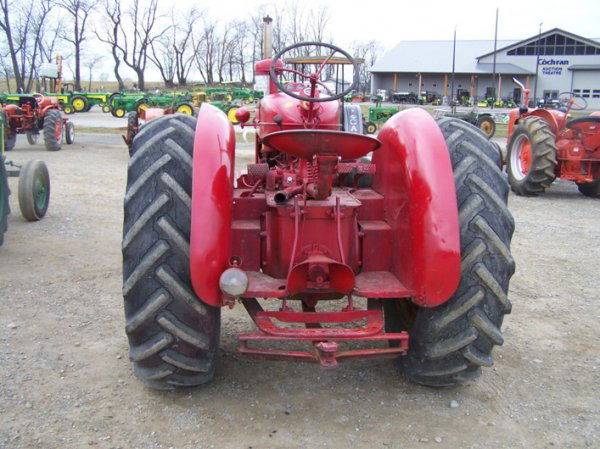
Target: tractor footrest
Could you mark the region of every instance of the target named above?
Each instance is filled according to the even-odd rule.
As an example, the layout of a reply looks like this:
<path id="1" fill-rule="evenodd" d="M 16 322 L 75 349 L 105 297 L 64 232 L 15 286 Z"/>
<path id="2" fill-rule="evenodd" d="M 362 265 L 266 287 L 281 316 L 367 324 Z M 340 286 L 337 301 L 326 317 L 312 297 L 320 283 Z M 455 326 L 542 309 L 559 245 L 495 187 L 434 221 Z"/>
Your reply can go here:
<path id="1" fill-rule="evenodd" d="M 369 310 L 354 310 L 331 312 L 264 311 L 255 299 L 246 299 L 242 302 L 261 332 L 240 335 L 238 350 L 242 355 L 278 360 L 292 360 L 319 363 L 325 367 L 335 367 L 338 361 L 349 359 L 393 358 L 407 353 L 409 334 L 405 332 L 393 333 L 384 333 L 383 313 L 381 309 Z M 315 351 L 295 351 L 251 348 L 247 343 L 255 341 L 308 341 L 313 343 Z M 382 341 L 395 342 L 396 346 L 384 348 L 359 349 L 339 351 L 338 341 Z M 328 328 L 320 327 L 321 323 L 352 323 L 366 318 L 366 323 L 361 326 L 346 328 L 342 327 Z M 277 325 L 274 320 L 284 323 L 303 324 L 307 327 L 291 328 Z"/>

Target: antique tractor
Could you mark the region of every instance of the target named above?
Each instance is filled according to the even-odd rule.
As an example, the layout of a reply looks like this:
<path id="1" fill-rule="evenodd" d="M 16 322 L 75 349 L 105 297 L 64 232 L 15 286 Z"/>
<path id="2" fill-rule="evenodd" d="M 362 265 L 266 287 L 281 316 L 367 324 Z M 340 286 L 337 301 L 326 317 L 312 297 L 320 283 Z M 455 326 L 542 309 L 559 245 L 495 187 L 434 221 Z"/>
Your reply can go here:
<path id="1" fill-rule="evenodd" d="M 374 134 L 377 130 L 379 124 L 383 124 L 391 117 L 399 111 L 399 107 L 389 106 L 382 106 L 379 105 L 375 106 L 370 106 L 368 110 L 368 119 L 365 123 L 365 129 L 367 134 Z"/>
<path id="2" fill-rule="evenodd" d="M 63 117 L 58 100 L 53 97 L 46 97 L 40 94 L 21 95 L 17 104 L 7 104 L 1 109 L 5 117 L 4 145 L 6 151 L 12 150 L 15 146 L 17 134 L 26 134 L 28 142 L 33 146 L 42 134 L 47 151 L 57 151 L 62 148 L 63 136 L 68 145 L 74 143 L 74 124 L 67 119 Z"/>
<path id="3" fill-rule="evenodd" d="M 300 43 L 281 50 L 275 57 L 257 62 L 254 74 L 266 91 L 251 123 L 247 109 L 237 110 L 238 121 L 256 129 L 255 161 L 235 180 L 235 133 L 224 113 L 205 103 L 196 118 L 179 114 L 167 115 L 146 123 L 133 140 L 124 205 L 123 256 L 123 289 L 126 327 L 135 374 L 148 385 L 161 389 L 199 385 L 212 379 L 218 357 L 221 307 L 243 305 L 259 329 L 239 335 L 239 353 L 251 357 L 319 363 L 329 369 L 341 361 L 383 358 L 398 359 L 409 380 L 429 386 L 457 385 L 479 377 L 482 367 L 492 365 L 492 349 L 505 341 L 500 329 L 504 317 L 512 309 L 506 291 L 515 265 L 509 249 L 514 223 L 506 204 L 509 187 L 500 170 L 499 153 L 475 127 L 458 119 L 444 118 L 437 122 L 425 111 L 415 108 L 394 114 L 381 129 L 377 139 L 346 129 L 344 103 L 339 100 L 357 86 L 355 81 L 345 92 L 333 93 L 320 78 L 337 52 L 358 69 L 350 54 L 328 43 Z M 304 50 L 314 58 L 309 74 L 287 67 L 283 56 L 291 50 L 296 54 Z M 290 74 L 304 81 L 285 81 Z M 313 57 L 319 48 L 326 56 Z"/>
<path id="4" fill-rule="evenodd" d="M 5 159 L 5 146 L 6 116 L 0 113 L 0 247 L 3 243 L 8 224 L 8 216 L 10 212 L 9 201 L 10 191 L 8 181 L 8 177 L 18 177 L 18 197 L 19 207 L 24 218 L 28 221 L 37 221 L 44 217 L 48 209 L 50 193 L 50 182 L 48 170 L 44 162 L 39 160 L 31 160 L 21 166 Z"/>
<path id="5" fill-rule="evenodd" d="M 569 119 L 571 110 L 584 110 L 587 106 L 586 100 L 571 93 L 563 93 L 558 97 L 562 105 L 559 109 L 530 109 L 526 106 L 511 111 L 509 115 L 507 146 L 507 170 L 510 186 L 518 195 L 535 196 L 543 192 L 558 178 L 575 182 L 583 195 L 600 199 L 600 113 L 596 112 L 588 116 L 573 119 Z M 516 79 L 514 81 L 521 86 L 525 96 L 524 105 L 528 104 L 530 91 Z"/>

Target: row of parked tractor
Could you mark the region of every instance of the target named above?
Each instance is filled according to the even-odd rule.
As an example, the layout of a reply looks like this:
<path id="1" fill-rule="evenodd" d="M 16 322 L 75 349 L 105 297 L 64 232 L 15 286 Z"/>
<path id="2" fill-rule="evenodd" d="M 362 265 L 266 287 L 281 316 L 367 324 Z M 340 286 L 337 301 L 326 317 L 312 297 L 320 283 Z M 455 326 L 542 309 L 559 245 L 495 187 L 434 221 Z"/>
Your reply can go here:
<path id="1" fill-rule="evenodd" d="M 195 108 L 206 102 L 210 103 L 222 110 L 235 123 L 235 112 L 242 104 L 250 104 L 262 97 L 262 92 L 247 88 L 237 87 L 206 87 L 201 90 L 166 92 L 142 92 L 138 91 L 130 92 L 77 92 L 45 93 L 44 97 L 56 98 L 63 112 L 69 114 L 86 112 L 95 106 L 100 107 L 104 113 L 110 113 L 115 117 L 122 118 L 129 112 L 139 112 L 144 109 L 151 108 L 171 108 L 176 112 L 188 115 L 194 115 Z M 30 96 L 30 94 L 0 94 L 0 103 L 19 105 L 22 98 Z"/>

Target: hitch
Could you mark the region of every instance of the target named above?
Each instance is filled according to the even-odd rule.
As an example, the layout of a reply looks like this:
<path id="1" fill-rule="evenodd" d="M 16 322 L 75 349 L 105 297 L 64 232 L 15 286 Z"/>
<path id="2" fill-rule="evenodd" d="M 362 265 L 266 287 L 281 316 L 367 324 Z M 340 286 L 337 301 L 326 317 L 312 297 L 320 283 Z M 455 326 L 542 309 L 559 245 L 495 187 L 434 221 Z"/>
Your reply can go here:
<path id="1" fill-rule="evenodd" d="M 360 360 L 379 358 L 394 358 L 407 353 L 409 336 L 407 332 L 385 333 L 382 307 L 366 310 L 347 309 L 336 312 L 299 312 L 287 310 L 271 311 L 264 311 L 255 298 L 245 298 L 242 302 L 259 329 L 257 333 L 240 334 L 238 342 L 238 350 L 242 355 L 273 360 L 282 360 L 318 363 L 325 369 L 335 368 L 339 362 L 351 359 Z M 249 343 L 260 341 L 307 341 L 313 343 L 313 351 L 262 349 L 250 347 Z M 375 342 L 382 341 L 395 342 L 397 346 L 382 348 L 339 350 L 339 342 L 364 341 Z M 366 325 L 353 327 L 321 327 L 320 323 L 350 324 L 366 318 Z M 284 323 L 302 323 L 306 328 L 291 328 L 277 325 L 274 320 Z"/>

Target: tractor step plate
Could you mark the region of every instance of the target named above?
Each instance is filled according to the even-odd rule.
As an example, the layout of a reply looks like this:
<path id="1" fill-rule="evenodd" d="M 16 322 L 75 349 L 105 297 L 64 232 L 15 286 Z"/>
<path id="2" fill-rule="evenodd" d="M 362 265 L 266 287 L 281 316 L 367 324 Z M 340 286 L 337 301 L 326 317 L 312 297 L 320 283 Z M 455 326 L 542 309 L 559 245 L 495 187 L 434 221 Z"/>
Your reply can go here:
<path id="1" fill-rule="evenodd" d="M 319 363 L 325 367 L 334 367 L 339 362 L 347 359 L 390 358 L 405 354 L 408 349 L 408 336 L 407 332 L 385 333 L 382 309 L 368 310 L 353 310 L 334 312 L 299 312 L 287 310 L 275 311 L 264 311 L 256 299 L 244 299 L 243 304 L 261 332 L 240 335 L 238 350 L 242 355 L 278 360 L 292 360 Z M 314 351 L 296 351 L 250 348 L 247 343 L 258 341 L 308 341 L 313 343 Z M 338 341 L 395 341 L 397 346 L 385 348 L 360 349 L 339 351 Z M 336 324 L 351 324 L 361 320 L 366 320 L 365 325 L 352 327 L 321 327 L 321 323 Z M 291 324 L 303 324 L 307 327 L 281 327 L 275 321 Z"/>

